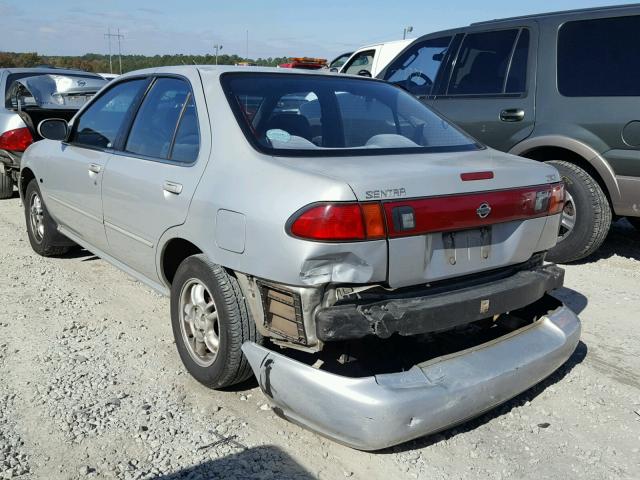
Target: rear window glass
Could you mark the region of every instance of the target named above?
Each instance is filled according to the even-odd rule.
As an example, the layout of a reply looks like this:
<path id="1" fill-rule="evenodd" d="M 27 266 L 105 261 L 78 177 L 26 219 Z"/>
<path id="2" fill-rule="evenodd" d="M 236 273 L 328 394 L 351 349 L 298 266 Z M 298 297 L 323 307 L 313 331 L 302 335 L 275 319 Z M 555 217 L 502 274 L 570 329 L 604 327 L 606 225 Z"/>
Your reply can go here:
<path id="1" fill-rule="evenodd" d="M 640 50 L 637 45 L 640 28 L 640 16 L 629 16 L 612 18 L 567 22 L 560 30 L 558 40 L 558 88 L 561 94 L 570 97 L 611 96 L 640 96 Z"/>
<path id="2" fill-rule="evenodd" d="M 253 145 L 260 150 L 269 153 L 290 156 L 362 155 L 407 152 L 472 150 L 479 148 L 476 142 L 406 92 L 387 83 L 362 79 L 328 76 L 243 73 L 222 75 L 223 88 L 241 127 Z"/>

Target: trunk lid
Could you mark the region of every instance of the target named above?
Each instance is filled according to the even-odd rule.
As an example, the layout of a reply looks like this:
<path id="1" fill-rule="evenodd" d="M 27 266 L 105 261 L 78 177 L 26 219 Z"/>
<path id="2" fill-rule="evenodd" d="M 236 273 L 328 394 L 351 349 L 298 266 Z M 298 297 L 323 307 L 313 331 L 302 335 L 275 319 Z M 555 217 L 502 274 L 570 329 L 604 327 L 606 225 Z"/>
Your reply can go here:
<path id="1" fill-rule="evenodd" d="M 282 159 L 297 167 L 347 182 L 360 202 L 378 201 L 383 203 L 389 233 L 388 246 L 388 281 L 391 287 L 412 285 L 484 271 L 524 262 L 536 252 L 546 250 L 555 244 L 559 219 L 559 215 L 520 215 L 526 202 L 531 208 L 536 201 L 536 186 L 545 186 L 561 181 L 556 169 L 545 164 L 488 149 L 469 152 L 461 152 L 384 156 L 342 157 L 315 159 Z M 431 227 L 404 235 L 398 233 L 396 211 L 401 216 L 404 204 L 413 205 L 414 222 L 427 222 Z M 457 221 L 448 221 L 454 216 Z"/>

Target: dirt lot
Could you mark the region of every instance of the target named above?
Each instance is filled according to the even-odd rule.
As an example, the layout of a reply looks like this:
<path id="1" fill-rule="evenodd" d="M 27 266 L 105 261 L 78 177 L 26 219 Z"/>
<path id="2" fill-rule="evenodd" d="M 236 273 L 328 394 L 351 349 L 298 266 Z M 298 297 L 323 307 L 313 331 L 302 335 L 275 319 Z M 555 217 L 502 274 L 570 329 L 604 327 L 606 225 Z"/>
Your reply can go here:
<path id="1" fill-rule="evenodd" d="M 254 382 L 229 392 L 211 392 L 193 381 L 182 368 L 173 344 L 168 314 L 168 301 L 85 251 L 58 259 L 43 259 L 31 253 L 18 198 L 0 203 L 0 478 L 68 479 L 73 478 L 293 478 L 442 479 L 473 478 L 640 478 L 640 235 L 623 220 L 615 224 L 604 248 L 591 261 L 567 267 L 566 287 L 557 294 L 582 316 L 583 340 L 570 361 L 547 381 L 486 415 L 457 428 L 375 454 L 352 451 L 275 417 Z"/>

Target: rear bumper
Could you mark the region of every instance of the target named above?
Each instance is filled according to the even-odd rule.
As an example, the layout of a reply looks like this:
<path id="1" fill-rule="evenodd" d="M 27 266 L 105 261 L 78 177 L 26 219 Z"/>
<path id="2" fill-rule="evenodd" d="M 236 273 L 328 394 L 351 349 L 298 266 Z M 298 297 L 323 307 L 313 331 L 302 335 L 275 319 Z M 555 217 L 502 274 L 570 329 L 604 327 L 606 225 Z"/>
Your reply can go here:
<path id="1" fill-rule="evenodd" d="M 353 448 L 364 450 L 378 450 L 445 429 L 474 417 L 519 394 L 547 377 L 569 358 L 577 346 L 581 330 L 579 318 L 564 305 L 534 323 L 488 343 L 416 366 L 405 372 L 358 378 L 345 377 L 318 370 L 250 342 L 244 344 L 243 349 L 264 393 L 282 416 Z"/>
<path id="2" fill-rule="evenodd" d="M 395 333 L 402 335 L 411 335 L 448 330 L 458 326 L 521 308 L 542 298 L 544 294 L 562 286 L 564 279 L 564 271 L 553 264 L 521 271 L 509 276 L 480 284 L 457 289 L 447 289 L 438 293 L 428 293 L 432 288 L 426 289 L 396 298 L 390 293 L 387 298 L 334 306 L 318 310 L 316 317 L 316 331 L 318 339 L 326 342 L 361 338 L 371 334 L 385 339 Z"/>

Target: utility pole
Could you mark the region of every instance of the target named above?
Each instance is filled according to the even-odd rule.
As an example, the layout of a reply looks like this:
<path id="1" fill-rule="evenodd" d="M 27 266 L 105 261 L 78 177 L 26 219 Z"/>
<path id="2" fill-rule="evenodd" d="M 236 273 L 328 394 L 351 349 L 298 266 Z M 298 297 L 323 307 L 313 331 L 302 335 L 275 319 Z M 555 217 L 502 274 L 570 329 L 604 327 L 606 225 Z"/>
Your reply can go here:
<path id="1" fill-rule="evenodd" d="M 108 33 L 104 35 L 108 39 L 109 51 L 109 61 L 110 73 L 113 73 L 112 60 L 111 38 L 115 36 L 118 40 L 118 46 L 119 68 L 120 74 L 122 74 L 121 50 L 121 39 L 124 38 L 124 35 L 121 35 L 118 27 L 117 34 L 112 34 L 109 26 Z"/>
<path id="2" fill-rule="evenodd" d="M 221 50 L 223 49 L 223 45 L 217 44 L 212 47 L 215 49 L 215 65 L 218 65 L 218 58 L 219 50 Z"/>
<path id="3" fill-rule="evenodd" d="M 246 30 L 246 60 L 248 63 L 249 59 L 249 30 Z"/>

